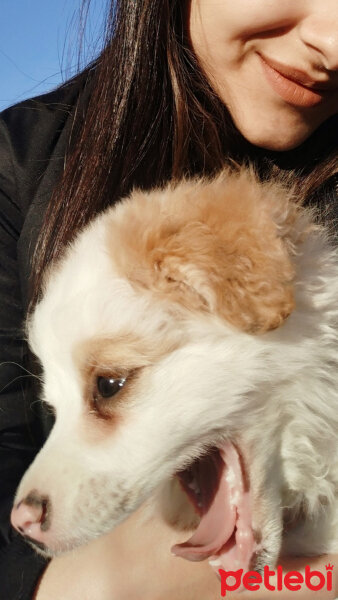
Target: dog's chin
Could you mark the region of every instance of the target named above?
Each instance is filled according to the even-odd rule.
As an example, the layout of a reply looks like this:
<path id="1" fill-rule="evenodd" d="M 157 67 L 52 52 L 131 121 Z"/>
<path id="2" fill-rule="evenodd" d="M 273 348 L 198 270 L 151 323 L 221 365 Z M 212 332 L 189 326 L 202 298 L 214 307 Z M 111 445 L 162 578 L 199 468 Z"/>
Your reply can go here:
<path id="1" fill-rule="evenodd" d="M 54 543 L 46 544 L 33 539 L 26 535 L 25 534 L 24 538 L 27 543 L 34 549 L 36 553 L 43 557 L 47 559 L 55 558 L 82 546 L 89 542 L 93 538 L 87 539 L 82 538 L 76 539 L 68 539 L 64 538 L 61 543 L 60 541 Z"/>
<path id="2" fill-rule="evenodd" d="M 49 548 L 43 543 L 35 540 L 26 535 L 23 536 L 25 540 L 35 551 L 38 554 L 44 558 L 53 558 L 58 555 L 62 553 L 62 550 L 59 551 L 53 550 Z"/>
<path id="3" fill-rule="evenodd" d="M 173 546 L 172 552 L 176 555 L 191 561 L 198 561 L 209 559 L 210 564 L 216 569 L 235 570 L 241 568 L 248 570 L 254 566 L 261 551 L 261 547 L 253 530 L 252 521 L 252 501 L 249 480 L 240 451 L 233 443 L 226 441 L 218 448 L 211 448 L 207 454 L 196 460 L 186 469 L 176 474 L 181 486 L 200 518 L 200 522 L 196 530 L 190 539 L 183 543 Z"/>

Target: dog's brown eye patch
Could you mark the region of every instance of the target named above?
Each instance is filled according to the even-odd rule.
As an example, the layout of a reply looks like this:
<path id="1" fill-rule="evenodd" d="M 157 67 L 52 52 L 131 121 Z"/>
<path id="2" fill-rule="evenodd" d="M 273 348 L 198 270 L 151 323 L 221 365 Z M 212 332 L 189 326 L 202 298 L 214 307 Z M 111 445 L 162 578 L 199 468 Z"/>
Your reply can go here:
<path id="1" fill-rule="evenodd" d="M 176 349 L 179 345 L 176 332 L 173 337 L 163 327 L 159 327 L 158 337 L 150 336 L 145 339 L 126 332 L 112 338 L 98 337 L 89 338 L 75 346 L 73 350 L 73 357 L 82 381 L 82 392 L 86 410 L 84 414 L 91 416 L 84 422 L 92 440 L 100 437 L 105 430 L 110 434 L 121 420 L 135 398 L 143 379 L 142 374 L 164 356 Z M 93 433 L 96 428 L 97 432 L 100 424 L 100 429 L 98 437 Z"/>

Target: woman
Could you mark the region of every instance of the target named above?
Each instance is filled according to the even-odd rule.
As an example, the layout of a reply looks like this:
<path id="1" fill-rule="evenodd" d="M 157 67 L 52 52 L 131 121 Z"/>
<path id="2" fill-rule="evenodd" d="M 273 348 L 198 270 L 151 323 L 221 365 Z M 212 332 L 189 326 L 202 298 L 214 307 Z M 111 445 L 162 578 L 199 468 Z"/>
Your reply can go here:
<path id="1" fill-rule="evenodd" d="M 20 365 L 26 364 L 27 350 L 20 340 L 22 318 L 27 305 L 38 297 L 42 274 L 49 261 L 57 256 L 76 231 L 96 213 L 128 192 L 134 186 L 148 188 L 185 174 L 212 173 L 229 160 L 254 161 L 262 175 L 270 168 L 298 171 L 300 185 L 308 191 L 308 202 L 318 204 L 327 220 L 333 220 L 336 201 L 334 176 L 337 161 L 338 51 L 338 5 L 336 0 L 239 0 L 137 0 L 129 1 L 111 1 L 105 49 L 94 66 L 52 94 L 14 107 L 3 114 L 0 145 L 3 254 L 1 260 L 2 320 L 3 344 L 1 360 L 8 361 L 2 368 L 1 433 L 1 584 L 4 599 L 43 600 L 87 598 L 92 600 L 144 598 L 191 598 L 195 600 L 219 597 L 220 585 L 207 563 L 196 565 L 170 557 L 164 564 L 157 560 L 154 544 L 167 546 L 168 531 L 158 523 L 154 542 L 154 527 L 144 527 L 137 541 L 132 518 L 111 534 L 73 553 L 53 560 L 47 567 L 10 529 L 8 517 L 17 482 L 52 427 L 46 409 L 34 401 L 37 391 L 28 385 L 23 392 Z M 28 290 L 28 280 L 33 271 L 33 287 Z M 323 570 L 328 558 L 317 559 Z"/>

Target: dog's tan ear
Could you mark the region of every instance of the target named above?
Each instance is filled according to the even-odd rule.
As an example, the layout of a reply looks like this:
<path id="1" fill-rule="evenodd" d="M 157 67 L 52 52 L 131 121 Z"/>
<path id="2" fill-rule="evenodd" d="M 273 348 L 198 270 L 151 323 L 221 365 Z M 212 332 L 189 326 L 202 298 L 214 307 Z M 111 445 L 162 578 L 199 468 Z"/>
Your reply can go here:
<path id="1" fill-rule="evenodd" d="M 157 272 L 153 279 L 157 288 L 189 308 L 205 310 L 220 316 L 242 330 L 254 333 L 262 332 L 279 327 L 294 308 L 293 292 L 291 283 L 294 273 L 287 253 L 280 239 L 261 240 L 248 229 L 241 231 L 240 235 L 231 235 L 231 224 L 227 233 L 222 229 L 222 237 L 210 230 L 205 223 L 188 223 L 182 230 L 167 240 L 166 247 L 154 252 L 153 263 Z"/>
<path id="2" fill-rule="evenodd" d="M 139 198 L 135 202 L 135 214 L 132 218 L 133 202 L 129 206 L 129 232 L 125 231 L 125 248 L 120 247 L 119 253 L 114 252 L 116 261 L 131 281 L 176 301 L 190 309 L 206 311 L 222 317 L 235 326 L 247 332 L 260 333 L 276 328 L 284 321 L 294 308 L 292 280 L 294 276 L 294 271 L 287 247 L 287 241 L 277 234 L 280 227 L 274 222 L 266 203 L 259 202 L 252 190 L 252 185 L 245 187 L 245 180 L 238 185 L 226 185 L 226 198 L 224 194 L 224 183 L 206 183 L 194 191 L 193 184 L 185 187 L 177 198 L 177 187 L 164 201 L 171 207 L 168 213 L 158 206 L 156 195 L 144 202 Z M 151 214 L 147 214 L 152 199 Z M 137 210 L 141 211 L 142 219 L 137 214 Z"/>

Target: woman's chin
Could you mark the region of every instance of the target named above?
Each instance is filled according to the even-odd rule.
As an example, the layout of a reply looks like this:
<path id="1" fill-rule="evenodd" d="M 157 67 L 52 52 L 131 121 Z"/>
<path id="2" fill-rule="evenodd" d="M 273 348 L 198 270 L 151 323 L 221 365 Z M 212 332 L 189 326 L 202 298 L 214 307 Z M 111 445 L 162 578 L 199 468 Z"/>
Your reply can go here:
<path id="1" fill-rule="evenodd" d="M 236 125 L 241 134 L 252 144 L 257 147 L 271 151 L 284 152 L 292 150 L 302 145 L 314 132 L 322 123 L 321 121 L 313 123 L 298 118 L 287 118 L 283 119 L 282 116 L 278 121 L 274 118 L 269 122 L 267 119 L 259 118 L 260 114 L 257 118 L 252 117 L 249 119 L 234 119 Z"/>
<path id="2" fill-rule="evenodd" d="M 248 141 L 253 145 L 269 151 L 284 152 L 292 150 L 300 146 L 310 137 L 314 130 L 298 131 L 285 129 L 285 131 L 281 130 L 277 130 L 273 132 L 266 133 L 258 131 L 256 132 L 242 132 Z"/>
<path id="3" fill-rule="evenodd" d="M 269 151 L 281 152 L 285 152 L 293 150 L 301 145 L 309 136 L 307 136 L 302 139 L 297 141 L 293 140 L 277 140 L 279 139 L 274 140 L 259 142 L 251 142 L 256 146 L 265 149 Z"/>

